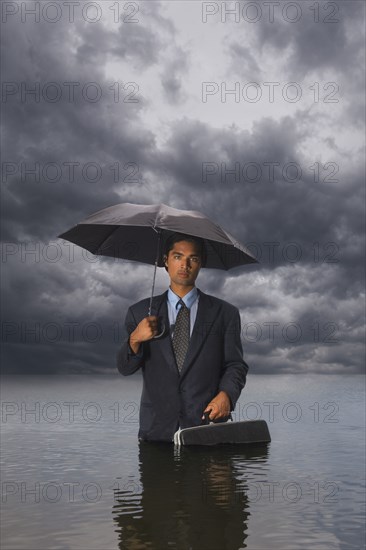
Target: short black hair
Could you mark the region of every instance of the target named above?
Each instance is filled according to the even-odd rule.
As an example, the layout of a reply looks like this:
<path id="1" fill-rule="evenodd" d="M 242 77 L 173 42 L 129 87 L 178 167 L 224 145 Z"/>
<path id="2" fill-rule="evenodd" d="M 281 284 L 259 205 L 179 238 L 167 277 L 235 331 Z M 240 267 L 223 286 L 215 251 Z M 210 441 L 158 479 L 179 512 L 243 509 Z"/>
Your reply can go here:
<path id="1" fill-rule="evenodd" d="M 168 258 L 169 253 L 177 242 L 185 241 L 190 242 L 196 244 L 199 250 L 199 254 L 201 259 L 201 264 L 204 268 L 206 261 L 206 252 L 204 242 L 202 238 L 186 234 L 178 233 L 174 233 L 166 240 L 164 248 L 164 257 Z M 166 265 L 165 268 L 167 270 Z"/>

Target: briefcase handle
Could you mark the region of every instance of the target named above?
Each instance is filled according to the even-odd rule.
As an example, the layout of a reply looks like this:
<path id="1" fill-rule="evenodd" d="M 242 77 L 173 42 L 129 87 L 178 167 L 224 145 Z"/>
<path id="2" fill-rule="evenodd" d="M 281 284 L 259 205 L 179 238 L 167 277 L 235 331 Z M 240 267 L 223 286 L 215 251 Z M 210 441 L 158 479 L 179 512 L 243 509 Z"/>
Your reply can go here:
<path id="1" fill-rule="evenodd" d="M 207 425 L 211 423 L 215 423 L 215 422 L 210 420 L 209 417 L 210 411 L 203 413 L 203 417 L 204 417 L 201 422 L 201 425 Z M 228 419 L 228 420 L 233 421 L 233 419 L 231 413 Z"/>

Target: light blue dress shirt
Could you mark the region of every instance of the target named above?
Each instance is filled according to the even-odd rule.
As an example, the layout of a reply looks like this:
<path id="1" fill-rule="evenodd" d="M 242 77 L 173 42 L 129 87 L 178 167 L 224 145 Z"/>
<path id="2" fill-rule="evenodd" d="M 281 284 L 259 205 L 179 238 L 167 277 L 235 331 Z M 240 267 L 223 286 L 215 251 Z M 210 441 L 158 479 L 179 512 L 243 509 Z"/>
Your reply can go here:
<path id="1" fill-rule="evenodd" d="M 182 299 L 185 304 L 190 310 L 190 337 L 192 333 L 197 314 L 199 298 L 199 294 L 197 289 L 195 286 L 191 291 L 186 294 Z M 181 298 L 174 293 L 169 286 L 167 301 L 168 310 L 169 322 L 171 329 L 171 336 L 173 336 L 174 327 L 176 319 L 178 312 L 181 307 L 178 303 Z"/>

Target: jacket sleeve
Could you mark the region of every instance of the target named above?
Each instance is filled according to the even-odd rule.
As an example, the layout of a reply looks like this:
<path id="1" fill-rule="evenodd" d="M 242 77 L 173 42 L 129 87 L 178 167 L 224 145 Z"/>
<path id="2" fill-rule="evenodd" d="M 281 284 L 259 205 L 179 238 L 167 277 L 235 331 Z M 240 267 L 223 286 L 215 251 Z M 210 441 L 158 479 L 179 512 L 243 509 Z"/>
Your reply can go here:
<path id="1" fill-rule="evenodd" d="M 134 316 L 131 308 L 129 308 L 125 320 L 125 327 L 127 334 L 127 336 L 120 349 L 117 355 L 117 367 L 119 372 L 124 376 L 131 375 L 144 365 L 144 349 L 142 343 L 137 354 L 134 353 L 130 347 L 129 340 L 130 335 L 134 330 L 138 324 Z"/>
<path id="2" fill-rule="evenodd" d="M 222 374 L 219 385 L 219 391 L 225 391 L 230 398 L 232 410 L 235 409 L 236 403 L 246 382 L 246 377 L 248 370 L 248 366 L 243 357 L 243 352 L 241 340 L 241 323 L 238 309 L 234 307 L 226 320 L 224 336 L 224 360 L 222 370 Z"/>

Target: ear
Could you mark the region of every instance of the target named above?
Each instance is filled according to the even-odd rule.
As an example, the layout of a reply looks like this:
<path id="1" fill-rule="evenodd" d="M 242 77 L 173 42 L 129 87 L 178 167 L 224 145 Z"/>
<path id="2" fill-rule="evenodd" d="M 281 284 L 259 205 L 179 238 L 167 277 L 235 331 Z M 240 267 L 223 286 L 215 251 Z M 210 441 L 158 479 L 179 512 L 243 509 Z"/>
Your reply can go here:
<path id="1" fill-rule="evenodd" d="M 167 257 L 165 254 L 163 257 L 163 261 L 166 266 L 167 266 Z"/>

